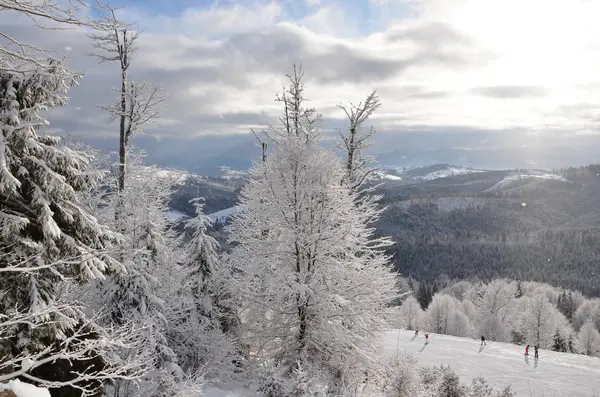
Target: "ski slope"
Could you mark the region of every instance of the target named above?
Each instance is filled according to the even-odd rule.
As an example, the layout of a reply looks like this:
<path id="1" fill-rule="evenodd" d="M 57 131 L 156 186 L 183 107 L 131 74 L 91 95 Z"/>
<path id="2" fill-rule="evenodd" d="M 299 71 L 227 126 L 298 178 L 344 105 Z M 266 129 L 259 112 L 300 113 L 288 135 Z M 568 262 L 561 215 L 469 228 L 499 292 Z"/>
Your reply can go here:
<path id="1" fill-rule="evenodd" d="M 474 377 L 483 376 L 493 388 L 499 389 L 509 385 L 518 396 L 545 397 L 600 397 L 600 359 L 581 355 L 561 353 L 544 350 L 539 351 L 539 360 L 534 360 L 532 347 L 529 357 L 524 356 L 524 347 L 510 344 L 489 342 L 482 348 L 477 340 L 434 334 L 430 333 L 429 342 L 426 346 L 422 332 L 415 338 L 413 331 L 393 330 L 385 334 L 382 347 L 385 356 L 393 357 L 397 351 L 410 353 L 423 365 L 448 365 L 466 382 L 470 383 Z"/>

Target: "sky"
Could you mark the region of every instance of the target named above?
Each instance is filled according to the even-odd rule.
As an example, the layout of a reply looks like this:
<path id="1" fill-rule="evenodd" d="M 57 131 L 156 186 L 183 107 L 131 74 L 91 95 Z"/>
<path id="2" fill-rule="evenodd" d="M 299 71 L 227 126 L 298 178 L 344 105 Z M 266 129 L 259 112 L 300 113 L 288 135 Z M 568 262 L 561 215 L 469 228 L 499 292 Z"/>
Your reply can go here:
<path id="1" fill-rule="evenodd" d="M 585 150 L 591 160 L 600 153 L 591 150 L 590 142 L 600 143 L 600 23 L 600 0 L 184 0 L 113 0 L 110 4 L 124 7 L 118 13 L 126 21 L 136 21 L 143 31 L 132 64 L 132 79 L 150 80 L 163 86 L 169 98 L 161 118 L 147 128 L 141 146 L 154 139 L 168 153 L 185 146 L 202 147 L 201 141 L 247 145 L 250 128 L 259 129 L 276 122 L 281 109 L 274 100 L 294 62 L 304 65 L 307 99 L 323 116 L 322 127 L 328 131 L 345 126 L 338 104 L 357 103 L 376 88 L 383 104 L 371 121 L 380 134 L 375 149 L 392 158 L 419 155 L 402 151 L 405 138 L 420 140 L 421 151 L 450 150 L 467 163 L 474 152 L 517 149 L 519 161 L 543 165 L 551 151 L 570 150 L 568 162 L 583 160 L 576 151 Z M 1 27 L 20 39 L 65 53 L 70 68 L 86 73 L 79 87 L 73 89 L 68 107 L 54 110 L 50 118 L 52 130 L 92 140 L 111 140 L 117 135 L 117 124 L 107 125 L 107 117 L 96 105 L 109 102 L 117 95 L 110 89 L 118 84 L 119 72 L 117 64 L 100 64 L 87 54 L 92 50 L 91 42 L 83 30 L 41 31 L 25 19 L 2 10 L 0 17 Z"/>

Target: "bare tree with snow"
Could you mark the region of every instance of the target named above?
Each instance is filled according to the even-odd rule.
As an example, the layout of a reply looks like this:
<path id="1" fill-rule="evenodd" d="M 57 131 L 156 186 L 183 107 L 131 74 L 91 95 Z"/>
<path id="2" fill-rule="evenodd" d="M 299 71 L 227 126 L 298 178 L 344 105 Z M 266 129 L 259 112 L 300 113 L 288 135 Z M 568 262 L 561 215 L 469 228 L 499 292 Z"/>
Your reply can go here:
<path id="1" fill-rule="evenodd" d="M 141 34 L 141 30 L 137 30 L 130 24 L 123 23 L 116 16 L 115 9 L 108 6 L 103 6 L 105 17 L 93 25 L 97 32 L 89 36 L 93 39 L 96 51 L 92 54 L 102 62 L 119 62 L 121 78 L 121 87 L 115 90 L 120 94 L 118 100 L 111 104 L 100 106 L 109 113 L 109 122 L 119 120 L 119 166 L 118 187 L 119 191 L 125 190 L 127 156 L 130 140 L 134 135 L 142 130 L 144 126 L 159 117 L 161 106 L 165 99 L 160 87 L 149 82 L 134 82 L 129 80 L 129 70 L 135 49 L 135 45 Z"/>
<path id="2" fill-rule="evenodd" d="M 371 156 L 367 156 L 365 152 L 371 145 L 370 140 L 375 132 L 373 127 L 367 130 L 363 130 L 363 125 L 381 105 L 380 99 L 374 90 L 367 96 L 365 100 L 357 105 L 351 104 L 347 106 L 337 105 L 345 113 L 349 124 L 347 133 L 340 131 L 339 134 L 341 139 L 338 145 L 345 155 L 345 162 L 346 174 L 345 181 L 354 189 L 360 187 L 367 178 L 374 170 L 369 168 L 369 164 L 376 160 Z"/>

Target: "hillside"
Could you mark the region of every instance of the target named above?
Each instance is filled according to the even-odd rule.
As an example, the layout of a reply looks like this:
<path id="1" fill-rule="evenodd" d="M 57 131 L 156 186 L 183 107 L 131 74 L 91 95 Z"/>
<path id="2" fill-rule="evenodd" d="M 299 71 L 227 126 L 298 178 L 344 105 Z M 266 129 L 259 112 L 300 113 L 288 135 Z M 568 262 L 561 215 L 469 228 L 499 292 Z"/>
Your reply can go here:
<path id="1" fill-rule="evenodd" d="M 540 360 L 534 360 L 533 353 L 528 357 L 523 355 L 523 347 L 509 344 L 490 342 L 482 348 L 477 340 L 441 335 L 431 334 L 429 343 L 425 344 L 422 332 L 416 338 L 413 331 L 399 330 L 391 330 L 383 335 L 381 343 L 381 357 L 394 357 L 398 352 L 411 354 L 422 366 L 450 366 L 465 384 L 470 384 L 471 380 L 480 376 L 485 378 L 492 387 L 498 390 L 509 385 L 517 397 L 596 397 L 600 391 L 600 359 L 579 355 L 540 350 Z M 206 390 L 207 397 L 249 397 L 258 395 L 240 386 L 224 389 L 210 388 Z"/>
<path id="2" fill-rule="evenodd" d="M 391 252 L 398 270 L 406 276 L 430 282 L 440 278 L 480 278 L 486 280 L 496 276 L 547 282 L 555 285 L 579 290 L 589 296 L 600 296 L 600 274 L 596 265 L 600 262 L 600 179 L 598 167 L 568 169 L 552 172 L 540 170 L 472 170 L 444 164 L 426 167 L 400 169 L 390 168 L 378 173 L 376 183 L 385 182 L 378 189 L 383 195 L 382 204 L 388 206 L 377 226 L 378 232 L 392 237 L 396 244 Z M 232 178 L 229 173 L 220 178 L 189 178 L 172 196 L 171 205 L 173 209 L 192 216 L 189 199 L 198 196 L 206 197 L 206 212 L 220 222 L 226 221 L 237 201 L 237 195 L 244 182 L 244 178 Z"/>
<path id="3" fill-rule="evenodd" d="M 600 394 L 600 359 L 579 355 L 541 350 L 539 360 L 533 359 L 533 353 L 528 357 L 523 355 L 523 347 L 510 344 L 490 342 L 482 348 L 479 341 L 443 335 L 430 334 L 430 341 L 426 346 L 422 332 L 416 339 L 413 331 L 393 330 L 385 334 L 382 345 L 385 356 L 394 356 L 397 351 L 410 353 L 423 365 L 449 365 L 466 383 L 478 376 L 484 377 L 492 387 L 499 389 L 509 384 L 517 396 L 540 397 L 592 397 Z"/>

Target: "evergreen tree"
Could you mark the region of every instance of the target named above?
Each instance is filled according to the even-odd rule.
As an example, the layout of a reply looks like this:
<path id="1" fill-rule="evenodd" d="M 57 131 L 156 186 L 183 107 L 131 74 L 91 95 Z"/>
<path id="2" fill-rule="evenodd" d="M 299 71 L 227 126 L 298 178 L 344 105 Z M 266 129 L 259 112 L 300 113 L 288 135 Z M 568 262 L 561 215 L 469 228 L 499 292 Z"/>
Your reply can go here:
<path id="1" fill-rule="evenodd" d="M 448 367 L 443 370 L 442 375 L 442 379 L 438 389 L 438 397 L 464 397 L 465 393 L 464 387 L 460 383 L 459 376 L 455 373 Z"/>
<path id="2" fill-rule="evenodd" d="M 418 302 L 421 307 L 422 310 L 427 310 L 433 298 L 433 293 L 432 295 L 431 287 L 426 284 L 425 282 L 421 282 L 418 290 L 416 296 Z"/>
<path id="3" fill-rule="evenodd" d="M 567 347 L 566 342 L 559 329 L 560 328 L 556 328 L 553 339 L 553 344 L 552 348 L 554 351 L 561 352 L 565 352 L 567 351 Z"/>
<path id="4" fill-rule="evenodd" d="M 212 283 L 212 276 L 217 266 L 219 259 L 217 251 L 219 247 L 218 242 L 211 236 L 207 234 L 208 229 L 212 226 L 212 221 L 210 217 L 206 216 L 203 212 L 204 205 L 199 198 L 190 200 L 195 209 L 195 217 L 187 221 L 185 226 L 187 230 L 191 232 L 191 238 L 186 248 L 186 258 L 183 265 L 190 270 L 189 271 L 186 284 L 192 293 L 194 299 L 194 303 L 199 314 L 211 318 L 215 317 L 215 298 L 214 283 Z"/>
<path id="5" fill-rule="evenodd" d="M 103 279 L 107 273 L 121 271 L 121 265 L 106 254 L 111 245 L 118 240 L 118 236 L 102 225 L 79 204 L 77 193 L 95 187 L 99 178 L 88 171 L 91 158 L 85 154 L 65 147 L 57 137 L 39 135 L 40 131 L 48 122 L 41 117 L 42 111 L 67 104 L 66 92 L 78 80 L 57 61 L 51 60 L 47 66 L 31 72 L 15 72 L 0 70 L 0 212 L 0 269 L 11 270 L 3 272 L 0 284 L 0 313 L 10 314 L 16 311 L 36 314 L 57 303 L 58 292 L 63 278 L 72 278 L 82 283 L 92 279 Z M 36 351 L 45 348 L 55 340 L 60 339 L 79 321 L 77 311 L 63 312 L 35 319 L 39 326 L 22 325 L 11 329 L 10 335 L 4 335 L 0 343 L 13 345 L 8 350 L 16 355 L 25 349 Z"/>
<path id="6" fill-rule="evenodd" d="M 517 288 L 515 296 L 517 298 L 521 298 L 524 294 L 522 288 L 522 284 L 520 280 L 518 281 L 517 282 Z"/>
<path id="7" fill-rule="evenodd" d="M 236 348 L 235 339 L 232 334 L 236 329 L 233 319 L 234 310 L 223 304 L 227 298 L 221 281 L 224 275 L 220 273 L 220 259 L 218 254 L 219 244 L 208 232 L 214 222 L 203 211 L 204 203 L 198 198 L 191 201 L 195 208 L 196 216 L 186 222 L 184 233 L 180 236 L 180 240 L 186 240 L 185 256 L 182 262 L 184 276 L 177 291 L 177 300 L 173 302 L 175 309 L 171 319 L 170 336 L 171 343 L 181 359 L 182 365 L 187 372 L 206 370 L 208 375 L 224 380 L 231 376 L 234 371 L 234 364 L 239 358 L 239 353 Z"/>

